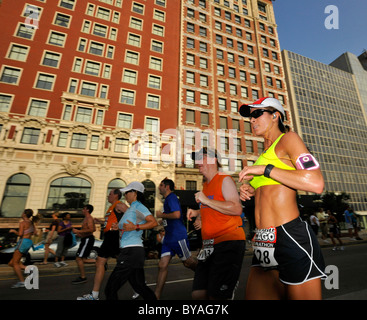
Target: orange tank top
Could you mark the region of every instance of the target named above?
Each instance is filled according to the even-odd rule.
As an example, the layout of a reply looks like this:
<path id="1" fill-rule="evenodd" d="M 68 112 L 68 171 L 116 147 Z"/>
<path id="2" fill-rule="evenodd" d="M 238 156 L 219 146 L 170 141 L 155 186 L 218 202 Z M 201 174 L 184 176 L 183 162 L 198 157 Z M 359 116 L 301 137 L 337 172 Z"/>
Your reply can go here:
<path id="1" fill-rule="evenodd" d="M 111 227 L 113 223 L 118 223 L 117 218 L 113 210 L 114 210 L 115 207 L 117 203 L 120 203 L 120 201 L 117 201 L 111 205 L 107 211 L 105 215 L 105 220 L 103 228 L 104 233 L 110 231 Z"/>
<path id="2" fill-rule="evenodd" d="M 245 240 L 245 234 L 242 225 L 242 220 L 240 216 L 232 216 L 221 213 L 207 206 L 201 205 L 200 209 L 202 224 L 202 239 L 205 240 L 214 239 L 214 244 L 225 241 L 238 240 Z M 203 193 L 210 199 L 221 201 L 225 201 L 222 192 L 222 186 L 224 178 L 228 177 L 233 178 L 228 175 L 218 174 L 208 183 L 204 182 L 203 189 Z"/>

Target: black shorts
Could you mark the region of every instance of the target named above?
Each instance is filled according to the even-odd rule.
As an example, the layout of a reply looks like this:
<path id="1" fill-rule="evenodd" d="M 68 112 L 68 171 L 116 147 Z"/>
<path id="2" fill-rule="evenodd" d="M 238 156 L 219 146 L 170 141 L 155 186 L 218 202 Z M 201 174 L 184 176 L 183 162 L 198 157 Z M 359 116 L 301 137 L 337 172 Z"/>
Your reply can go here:
<path id="1" fill-rule="evenodd" d="M 276 269 L 279 271 L 279 277 L 282 282 L 286 284 L 295 285 L 301 284 L 316 278 L 326 278 L 324 271 L 325 265 L 320 246 L 316 237 L 307 222 L 302 221 L 299 217 L 285 224 L 274 228 L 257 230 L 253 240 L 253 244 L 254 254 L 252 262 L 252 266 L 262 266 L 265 270 Z"/>
<path id="2" fill-rule="evenodd" d="M 204 261 L 199 260 L 195 271 L 195 275 L 193 283 L 193 291 L 200 290 L 207 290 L 209 297 L 219 299 L 228 299 L 232 298 L 240 274 L 245 251 L 245 240 L 237 240 L 235 241 L 226 241 L 213 245 L 214 249 L 210 256 Z"/>
<path id="3" fill-rule="evenodd" d="M 329 228 L 329 230 L 330 233 L 334 233 L 332 234 L 336 236 L 340 235 L 340 230 L 338 226 L 335 225 Z"/>
<path id="4" fill-rule="evenodd" d="M 94 243 L 95 240 L 93 235 L 90 235 L 90 236 L 82 238 L 81 241 L 80 245 L 77 252 L 76 256 L 82 258 L 87 258 L 89 255 L 93 247 Z"/>
<path id="5" fill-rule="evenodd" d="M 99 250 L 98 255 L 99 257 L 106 258 L 106 259 L 110 257 L 115 258 L 119 255 L 119 231 L 117 230 L 115 231 L 109 231 L 105 233 L 104 234 L 104 239 L 102 244 Z"/>

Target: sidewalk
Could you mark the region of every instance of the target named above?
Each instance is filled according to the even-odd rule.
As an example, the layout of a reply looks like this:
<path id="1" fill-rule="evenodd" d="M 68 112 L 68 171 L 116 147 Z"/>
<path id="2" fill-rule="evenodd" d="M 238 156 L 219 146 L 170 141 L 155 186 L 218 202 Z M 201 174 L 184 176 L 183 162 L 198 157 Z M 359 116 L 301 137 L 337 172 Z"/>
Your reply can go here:
<path id="1" fill-rule="evenodd" d="M 55 274 L 72 273 L 79 274 L 78 268 L 76 264 L 75 260 L 66 260 L 68 265 L 63 267 L 58 268 L 54 266 L 53 262 L 49 262 L 47 265 L 43 265 L 39 262 L 35 262 L 34 265 L 38 268 L 40 276 L 45 276 Z M 362 240 L 358 240 L 352 239 L 346 235 L 345 230 L 342 234 L 343 237 L 341 238 L 344 247 L 351 245 L 356 245 L 362 243 L 367 243 L 367 230 L 363 230 L 359 232 L 359 235 Z M 6 264 L 0 264 L 0 280 L 16 279 L 13 269 Z M 333 245 L 329 237 L 326 241 L 321 239 L 321 235 L 319 233 L 318 239 L 319 243 L 322 248 L 328 248 L 332 249 Z M 147 259 L 145 263 L 146 266 L 151 266 L 158 265 L 159 259 Z M 95 264 L 86 264 L 85 267 L 86 272 L 95 272 Z M 245 256 L 252 256 L 253 253 L 252 248 L 247 241 L 247 248 Z M 108 270 L 112 271 L 116 262 L 112 258 L 108 266 Z M 181 262 L 177 256 L 172 259 L 172 263 Z M 193 252 L 194 257 L 198 252 Z M 337 245 L 339 243 L 336 241 Z"/>

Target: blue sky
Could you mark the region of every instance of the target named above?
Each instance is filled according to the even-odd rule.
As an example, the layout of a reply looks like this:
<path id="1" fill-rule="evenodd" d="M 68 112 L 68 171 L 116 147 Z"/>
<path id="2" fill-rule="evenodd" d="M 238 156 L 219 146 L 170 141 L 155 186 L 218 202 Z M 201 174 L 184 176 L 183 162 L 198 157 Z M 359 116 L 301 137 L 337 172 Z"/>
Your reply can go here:
<path id="1" fill-rule="evenodd" d="M 342 54 L 348 51 L 353 53 L 358 56 L 362 53 L 363 49 L 367 49 L 367 0 L 277 0 L 273 2 L 281 50 L 285 49 L 318 61 L 326 64 L 330 63 Z M 327 29 L 325 26 L 325 21 L 331 18 L 331 13 L 325 13 L 325 8 L 330 5 L 335 6 L 338 10 L 338 25 L 336 20 L 331 21 L 339 29 Z"/>

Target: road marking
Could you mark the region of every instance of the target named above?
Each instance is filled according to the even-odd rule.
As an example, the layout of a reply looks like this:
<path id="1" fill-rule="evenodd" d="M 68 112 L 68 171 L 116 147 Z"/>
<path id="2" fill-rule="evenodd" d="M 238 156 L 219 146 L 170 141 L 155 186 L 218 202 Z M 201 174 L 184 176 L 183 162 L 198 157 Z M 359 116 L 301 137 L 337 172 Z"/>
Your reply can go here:
<path id="1" fill-rule="evenodd" d="M 174 280 L 170 281 L 166 281 L 165 284 L 179 283 L 182 282 L 192 281 L 195 278 L 187 278 L 189 279 Z M 155 286 L 156 284 L 157 283 L 153 283 L 151 284 L 147 284 L 147 286 Z"/>

